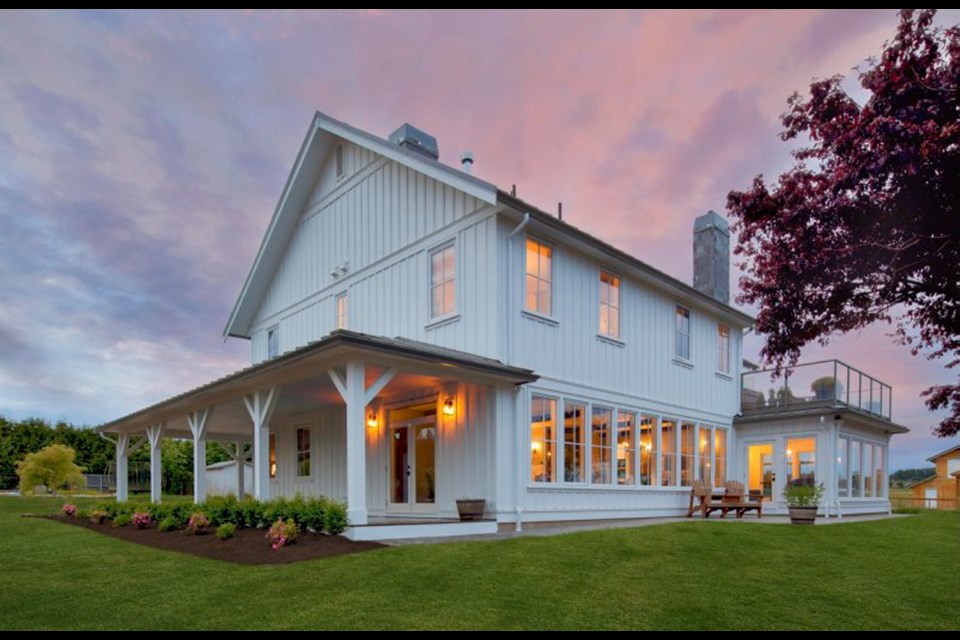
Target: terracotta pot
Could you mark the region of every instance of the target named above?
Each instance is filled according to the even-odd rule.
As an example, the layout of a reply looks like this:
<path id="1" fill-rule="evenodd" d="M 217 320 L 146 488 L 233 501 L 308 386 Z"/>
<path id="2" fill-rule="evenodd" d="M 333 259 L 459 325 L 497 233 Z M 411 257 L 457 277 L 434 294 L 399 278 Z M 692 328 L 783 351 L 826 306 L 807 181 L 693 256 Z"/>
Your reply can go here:
<path id="1" fill-rule="evenodd" d="M 812 525 L 815 521 L 818 508 L 817 506 L 810 506 L 806 507 L 788 507 L 791 524 L 807 524 Z"/>
<path id="2" fill-rule="evenodd" d="M 459 516 L 461 521 L 469 521 L 480 520 L 483 515 L 485 507 L 485 499 L 457 499 L 457 504 Z"/>

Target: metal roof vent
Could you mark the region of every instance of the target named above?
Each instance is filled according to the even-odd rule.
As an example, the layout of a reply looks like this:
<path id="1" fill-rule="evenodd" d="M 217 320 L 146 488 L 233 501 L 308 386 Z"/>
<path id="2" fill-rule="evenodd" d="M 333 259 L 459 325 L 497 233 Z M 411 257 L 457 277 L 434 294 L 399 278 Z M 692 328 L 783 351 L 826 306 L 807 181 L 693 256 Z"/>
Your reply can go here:
<path id="1" fill-rule="evenodd" d="M 439 158 L 438 144 L 436 138 L 413 126 L 408 123 L 405 123 L 389 135 L 389 141 L 401 147 L 415 152 L 435 160 Z"/>

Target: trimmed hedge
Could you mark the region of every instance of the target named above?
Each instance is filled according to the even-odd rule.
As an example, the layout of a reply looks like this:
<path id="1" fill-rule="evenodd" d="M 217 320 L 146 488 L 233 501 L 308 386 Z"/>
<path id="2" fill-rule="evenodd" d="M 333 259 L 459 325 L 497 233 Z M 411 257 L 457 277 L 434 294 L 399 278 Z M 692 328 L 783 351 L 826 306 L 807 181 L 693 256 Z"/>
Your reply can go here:
<path id="1" fill-rule="evenodd" d="M 193 513 L 201 512 L 207 515 L 214 528 L 228 523 L 238 528 L 249 528 L 266 529 L 279 519 L 294 521 L 300 530 L 337 535 L 343 532 L 348 524 L 345 504 L 322 497 L 303 497 L 299 495 L 291 499 L 283 498 L 262 502 L 249 498 L 239 500 L 234 496 L 217 496 L 209 498 L 204 504 L 177 503 L 145 504 L 141 502 L 106 502 L 96 505 L 95 509 L 104 512 L 107 520 L 114 521 L 119 517 L 123 520 L 131 517 L 137 511 L 146 511 L 154 521 L 179 529 L 185 527 Z"/>

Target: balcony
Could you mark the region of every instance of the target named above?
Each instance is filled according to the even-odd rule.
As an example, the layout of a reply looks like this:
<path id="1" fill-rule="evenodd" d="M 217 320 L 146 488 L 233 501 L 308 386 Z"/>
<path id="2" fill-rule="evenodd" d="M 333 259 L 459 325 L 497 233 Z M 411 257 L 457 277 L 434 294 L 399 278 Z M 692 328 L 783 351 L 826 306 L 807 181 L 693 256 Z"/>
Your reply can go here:
<path id="1" fill-rule="evenodd" d="M 741 411 L 745 416 L 820 408 L 842 408 L 855 410 L 885 420 L 891 420 L 892 390 L 890 386 L 838 360 L 828 360 L 785 368 L 782 377 L 772 379 L 772 369 L 742 373 L 741 398 Z"/>

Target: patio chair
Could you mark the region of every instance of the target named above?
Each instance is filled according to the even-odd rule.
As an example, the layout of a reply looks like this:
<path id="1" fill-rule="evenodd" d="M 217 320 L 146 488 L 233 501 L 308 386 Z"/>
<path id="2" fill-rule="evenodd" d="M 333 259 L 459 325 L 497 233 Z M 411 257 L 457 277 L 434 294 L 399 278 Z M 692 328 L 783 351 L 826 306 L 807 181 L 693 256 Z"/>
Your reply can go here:
<path id="1" fill-rule="evenodd" d="M 707 518 L 714 511 L 721 511 L 724 507 L 723 502 L 714 499 L 712 494 L 713 488 L 709 483 L 702 480 L 694 480 L 691 489 L 687 517 L 691 517 L 696 511 L 700 512 L 703 518 Z"/>
<path id="2" fill-rule="evenodd" d="M 735 480 L 730 480 L 725 483 L 725 494 L 722 499 L 721 518 L 725 518 L 726 514 L 731 511 L 735 512 L 736 518 L 742 518 L 745 512 L 751 510 L 756 510 L 758 518 L 762 518 L 762 507 L 763 495 L 752 496 L 748 494 L 743 483 Z"/>

